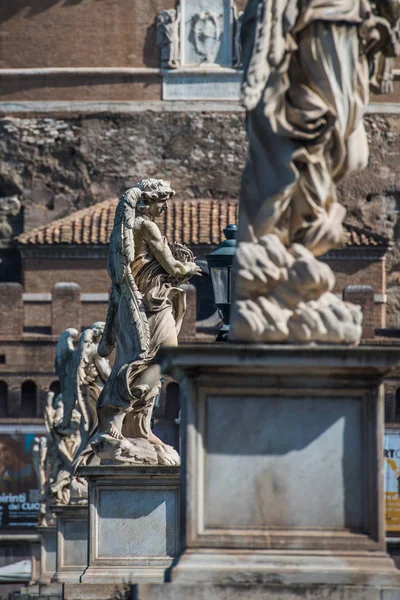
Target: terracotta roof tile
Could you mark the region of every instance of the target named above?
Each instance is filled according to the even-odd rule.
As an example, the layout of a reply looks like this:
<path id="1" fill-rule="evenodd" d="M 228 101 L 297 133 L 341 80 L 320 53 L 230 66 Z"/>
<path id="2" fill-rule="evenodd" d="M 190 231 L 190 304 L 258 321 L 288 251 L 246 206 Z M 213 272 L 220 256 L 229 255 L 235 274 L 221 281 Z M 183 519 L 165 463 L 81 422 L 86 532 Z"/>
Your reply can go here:
<path id="1" fill-rule="evenodd" d="M 170 201 L 168 210 L 156 221 L 162 232 L 170 242 L 179 242 L 191 245 L 216 245 L 224 239 L 223 230 L 227 224 L 237 222 L 238 208 L 237 201 L 233 199 L 225 200 L 197 199 Z M 118 199 L 111 199 L 88 207 L 56 221 L 24 233 L 18 237 L 18 243 L 23 246 L 34 245 L 106 245 L 111 234 L 115 210 Z M 370 231 L 347 224 L 345 227 L 346 247 L 379 247 L 384 248 L 389 246 L 389 241 L 385 238 Z"/>

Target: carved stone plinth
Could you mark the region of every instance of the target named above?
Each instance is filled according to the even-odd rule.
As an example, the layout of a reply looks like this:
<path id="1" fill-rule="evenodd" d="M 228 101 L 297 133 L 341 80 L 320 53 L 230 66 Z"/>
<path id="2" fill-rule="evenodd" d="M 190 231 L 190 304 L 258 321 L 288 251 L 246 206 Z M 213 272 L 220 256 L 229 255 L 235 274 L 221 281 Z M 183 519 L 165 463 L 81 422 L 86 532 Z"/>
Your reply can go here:
<path id="1" fill-rule="evenodd" d="M 248 585 L 315 586 L 369 586 L 373 588 L 400 586 L 400 576 L 385 551 L 382 484 L 383 375 L 400 360 L 399 350 L 377 347 L 346 348 L 342 346 L 268 346 L 216 344 L 208 346 L 165 349 L 161 356 L 162 372 L 169 374 L 182 385 L 182 455 L 185 508 L 182 513 L 183 550 L 167 576 L 174 584 Z"/>
<path id="2" fill-rule="evenodd" d="M 78 473 L 88 479 L 89 489 L 89 557 L 88 566 L 81 578 L 82 584 L 115 584 L 127 582 L 155 582 L 164 580 L 164 572 L 171 564 L 179 549 L 178 517 L 179 503 L 179 467 L 166 467 L 98 466 L 80 468 Z"/>
<path id="3" fill-rule="evenodd" d="M 52 511 L 57 516 L 57 543 L 56 572 L 50 581 L 61 583 L 78 583 L 83 572 L 88 564 L 87 560 L 88 548 L 88 505 L 60 505 L 51 507 Z"/>
<path id="4" fill-rule="evenodd" d="M 39 582 L 41 585 L 48 584 L 55 573 L 56 569 L 57 532 L 57 528 L 54 526 L 47 526 L 45 527 L 38 527 L 37 531 L 41 538 L 40 555 L 41 553 Z"/>

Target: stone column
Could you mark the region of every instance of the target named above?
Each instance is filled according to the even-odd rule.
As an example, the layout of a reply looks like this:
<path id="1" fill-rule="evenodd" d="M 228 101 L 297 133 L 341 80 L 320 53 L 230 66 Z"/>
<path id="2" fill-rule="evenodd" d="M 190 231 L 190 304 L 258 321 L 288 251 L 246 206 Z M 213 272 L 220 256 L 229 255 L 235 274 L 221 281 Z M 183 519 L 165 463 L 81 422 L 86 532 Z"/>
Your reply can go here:
<path id="1" fill-rule="evenodd" d="M 301 589 L 311 600 L 323 598 L 379 599 L 382 589 L 400 586 L 400 576 L 386 552 L 383 511 L 383 394 L 382 377 L 399 361 L 398 349 L 379 347 L 348 348 L 341 346 L 248 346 L 228 344 L 166 349 L 161 356 L 162 370 L 180 382 L 185 400 L 182 407 L 182 478 L 184 505 L 181 516 L 182 552 L 167 575 L 172 582 L 167 592 L 163 586 L 140 586 L 139 597 L 143 599 L 197 597 L 197 590 L 213 586 L 208 598 L 295 598 Z M 250 586 L 245 595 L 240 595 L 242 585 Z"/>
<path id="2" fill-rule="evenodd" d="M 59 282 L 54 285 L 52 289 L 51 322 L 51 327 L 52 335 L 59 335 L 67 328 L 73 327 L 80 331 L 81 325 L 81 289 L 78 284 L 71 282 Z"/>

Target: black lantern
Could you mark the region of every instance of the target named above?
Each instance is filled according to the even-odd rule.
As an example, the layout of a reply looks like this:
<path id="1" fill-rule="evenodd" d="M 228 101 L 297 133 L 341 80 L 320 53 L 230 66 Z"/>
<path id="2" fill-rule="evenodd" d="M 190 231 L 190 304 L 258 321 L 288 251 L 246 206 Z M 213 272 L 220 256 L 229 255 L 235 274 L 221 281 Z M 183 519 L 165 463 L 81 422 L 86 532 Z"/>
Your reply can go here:
<path id="1" fill-rule="evenodd" d="M 232 297 L 232 271 L 234 259 L 236 252 L 237 240 L 236 242 L 237 226 L 231 223 L 224 229 L 225 239 L 214 252 L 206 256 L 211 278 L 214 298 L 214 302 L 224 321 L 224 325 L 218 334 L 217 341 L 225 340 L 229 330 L 231 301 Z"/>

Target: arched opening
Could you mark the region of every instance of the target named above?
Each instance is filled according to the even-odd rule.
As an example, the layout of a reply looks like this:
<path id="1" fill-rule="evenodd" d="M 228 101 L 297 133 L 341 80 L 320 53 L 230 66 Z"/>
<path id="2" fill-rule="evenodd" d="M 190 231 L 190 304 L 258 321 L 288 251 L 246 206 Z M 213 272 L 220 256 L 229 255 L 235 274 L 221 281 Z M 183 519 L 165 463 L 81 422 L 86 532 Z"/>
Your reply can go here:
<path id="1" fill-rule="evenodd" d="M 37 413 L 37 388 L 36 384 L 32 381 L 26 381 L 22 384 L 21 391 L 21 416 L 27 418 L 32 417 L 36 417 Z"/>
<path id="2" fill-rule="evenodd" d="M 54 397 L 56 397 L 61 393 L 60 382 L 57 380 L 51 383 L 48 390 L 54 393 Z"/>
<path id="3" fill-rule="evenodd" d="M 8 415 L 8 386 L 6 382 L 4 381 L 0 381 L 0 418 L 7 417 Z"/>

